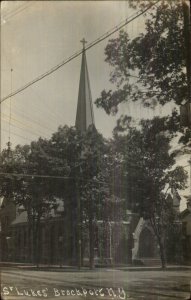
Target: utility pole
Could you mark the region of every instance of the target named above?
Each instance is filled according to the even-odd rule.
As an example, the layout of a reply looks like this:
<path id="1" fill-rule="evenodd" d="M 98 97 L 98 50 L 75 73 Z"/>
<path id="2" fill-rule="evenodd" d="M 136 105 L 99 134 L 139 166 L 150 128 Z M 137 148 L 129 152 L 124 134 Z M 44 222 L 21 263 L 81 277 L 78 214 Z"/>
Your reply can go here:
<path id="1" fill-rule="evenodd" d="M 82 250 L 81 252 L 82 248 L 82 242 L 81 237 L 82 239 L 81 232 L 81 201 L 79 193 L 78 196 L 78 268 L 81 269 L 82 257 L 82 252 L 81 254 Z"/>
<path id="2" fill-rule="evenodd" d="M 77 210 L 76 214 L 77 214 L 77 246 L 77 259 L 78 269 L 81 269 L 82 261 L 82 244 L 81 223 L 81 202 L 79 190 L 79 181 L 77 177 L 76 178 L 76 186 Z"/>

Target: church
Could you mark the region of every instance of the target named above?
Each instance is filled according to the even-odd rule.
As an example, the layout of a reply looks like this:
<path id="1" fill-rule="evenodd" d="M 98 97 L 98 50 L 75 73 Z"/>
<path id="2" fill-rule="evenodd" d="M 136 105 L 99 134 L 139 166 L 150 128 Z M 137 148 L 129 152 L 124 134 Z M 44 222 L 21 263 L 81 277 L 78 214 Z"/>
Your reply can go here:
<path id="1" fill-rule="evenodd" d="M 152 230 L 147 222 L 131 211 L 127 210 L 125 219 L 120 222 L 108 222 L 108 230 L 106 247 L 99 241 L 103 239 L 103 221 L 98 219 L 96 231 L 96 240 L 94 252 L 95 260 L 95 265 L 101 265 L 130 264 L 134 263 L 149 264 L 159 264 L 160 262 L 158 249 L 156 239 Z M 41 222 L 39 263 L 46 264 L 65 265 L 71 265 L 76 264 L 76 239 L 75 228 L 73 228 L 72 216 L 67 214 L 65 210 L 61 199 L 57 199 L 57 208 L 52 210 L 48 219 L 42 218 Z M 9 261 L 14 262 L 29 263 L 33 263 L 33 251 L 31 241 L 32 237 L 28 227 L 27 213 L 22 207 L 18 207 L 9 199 L 0 199 L 0 261 L 4 262 Z M 86 41 L 82 40 L 83 45 L 80 77 L 76 119 L 75 125 L 77 130 L 83 132 L 87 131 L 90 126 L 96 127 L 94 116 L 91 91 L 86 57 L 85 42 Z M 177 194 L 172 196 L 173 201 L 179 210 L 180 199 Z M 88 262 L 89 253 L 85 250 L 84 263 Z M 71 226 L 70 230 L 67 229 Z"/>

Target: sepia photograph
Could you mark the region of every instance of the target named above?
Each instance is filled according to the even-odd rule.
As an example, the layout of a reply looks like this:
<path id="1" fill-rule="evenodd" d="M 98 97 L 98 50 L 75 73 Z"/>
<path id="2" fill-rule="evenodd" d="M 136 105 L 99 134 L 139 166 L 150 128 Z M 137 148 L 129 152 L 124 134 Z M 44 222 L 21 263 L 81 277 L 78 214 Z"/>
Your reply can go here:
<path id="1" fill-rule="evenodd" d="M 62 0 L 10 1 L 1 1 L 0 53 L 1 57 L 0 70 L 1 74 L 0 95 L 0 300 L 56 299 L 77 300 L 111 300 L 152 300 L 191 299 L 191 7 L 190 0 Z"/>

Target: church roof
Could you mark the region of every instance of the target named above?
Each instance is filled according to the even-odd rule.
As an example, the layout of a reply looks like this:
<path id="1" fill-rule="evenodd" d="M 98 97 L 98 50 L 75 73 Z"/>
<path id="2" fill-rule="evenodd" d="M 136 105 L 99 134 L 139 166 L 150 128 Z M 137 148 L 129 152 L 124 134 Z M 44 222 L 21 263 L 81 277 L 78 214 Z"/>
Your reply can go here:
<path id="1" fill-rule="evenodd" d="M 86 131 L 89 127 L 90 125 L 94 125 L 94 118 L 92 100 L 89 77 L 87 65 L 85 49 L 84 49 L 82 53 L 82 61 L 81 66 L 80 81 L 79 86 L 78 101 L 77 108 L 76 121 L 75 125 L 78 130 L 82 132 Z"/>
<path id="2" fill-rule="evenodd" d="M 62 213 L 64 212 L 64 203 L 62 199 L 58 198 L 56 198 L 56 202 L 57 208 L 51 210 L 49 216 L 53 217 L 51 218 L 55 218 L 57 217 Z M 22 224 L 24 224 L 28 222 L 27 212 L 26 210 L 22 211 L 23 207 L 21 206 L 20 205 L 20 210 L 21 212 L 14 220 L 11 224 L 12 226 Z M 40 219 L 42 220 L 45 218 L 43 217 Z M 18 210 L 19 212 L 19 209 Z"/>
<path id="3" fill-rule="evenodd" d="M 28 212 L 24 211 L 23 212 L 19 214 L 16 218 L 11 224 L 11 225 L 15 225 L 20 224 L 27 223 L 28 219 L 27 218 L 27 213 Z"/>

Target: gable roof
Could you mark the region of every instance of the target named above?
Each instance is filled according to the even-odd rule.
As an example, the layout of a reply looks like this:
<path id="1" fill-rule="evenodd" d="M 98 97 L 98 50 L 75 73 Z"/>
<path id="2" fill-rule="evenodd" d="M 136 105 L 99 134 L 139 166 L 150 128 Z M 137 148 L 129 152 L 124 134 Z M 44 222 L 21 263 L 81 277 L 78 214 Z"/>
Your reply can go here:
<path id="1" fill-rule="evenodd" d="M 52 216 L 50 217 L 55 218 L 59 216 L 60 214 L 64 212 L 64 203 L 62 199 L 58 198 L 56 198 L 57 209 L 56 207 L 56 209 L 52 209 L 50 212 L 49 216 Z M 21 212 L 15 219 L 11 224 L 11 226 L 13 226 L 15 225 L 27 223 L 28 221 L 27 211 L 25 210 Z M 22 205 L 20 208 L 21 209 L 20 212 L 23 208 L 23 206 Z M 42 220 L 45 218 L 43 217 L 40 219 Z"/>
<path id="2" fill-rule="evenodd" d="M 27 215 L 27 211 L 23 211 L 23 212 L 19 214 L 11 224 L 11 225 L 15 225 L 27 223 L 28 219 Z"/>

